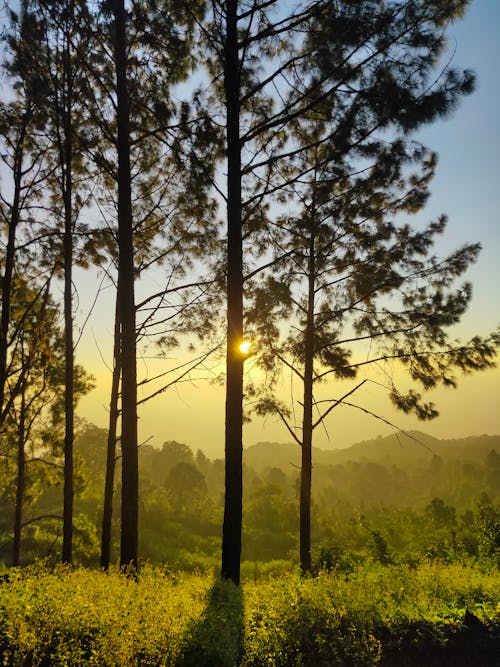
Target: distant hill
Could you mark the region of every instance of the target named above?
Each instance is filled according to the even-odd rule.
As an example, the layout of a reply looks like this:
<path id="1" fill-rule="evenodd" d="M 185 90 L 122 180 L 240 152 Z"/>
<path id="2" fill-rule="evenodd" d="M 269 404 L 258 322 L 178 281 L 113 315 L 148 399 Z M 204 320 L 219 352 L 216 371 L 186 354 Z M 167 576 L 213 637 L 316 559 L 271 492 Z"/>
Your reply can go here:
<path id="1" fill-rule="evenodd" d="M 362 441 L 347 448 L 326 450 L 313 447 L 313 464 L 334 465 L 349 462 L 372 462 L 387 465 L 396 465 L 403 466 L 427 460 L 437 456 L 445 460 L 483 461 L 491 450 L 496 450 L 500 455 L 500 435 L 487 435 L 475 436 L 459 439 L 438 439 L 418 431 L 412 431 L 407 434 L 390 435 L 385 437 L 380 436 L 374 439 Z M 293 466 L 300 467 L 300 447 L 292 443 L 261 442 L 244 449 L 244 463 L 258 472 L 274 467 L 286 470 Z"/>

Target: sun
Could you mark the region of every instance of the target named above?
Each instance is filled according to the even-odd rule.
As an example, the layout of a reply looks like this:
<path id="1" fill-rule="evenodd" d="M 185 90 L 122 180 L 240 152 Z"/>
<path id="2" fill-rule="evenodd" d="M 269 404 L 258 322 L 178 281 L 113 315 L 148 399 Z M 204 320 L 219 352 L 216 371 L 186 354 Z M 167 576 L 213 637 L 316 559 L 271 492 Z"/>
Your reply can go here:
<path id="1" fill-rule="evenodd" d="M 246 355 L 248 354 L 250 350 L 251 344 L 249 341 L 243 341 L 239 346 L 239 350 L 242 354 Z"/>

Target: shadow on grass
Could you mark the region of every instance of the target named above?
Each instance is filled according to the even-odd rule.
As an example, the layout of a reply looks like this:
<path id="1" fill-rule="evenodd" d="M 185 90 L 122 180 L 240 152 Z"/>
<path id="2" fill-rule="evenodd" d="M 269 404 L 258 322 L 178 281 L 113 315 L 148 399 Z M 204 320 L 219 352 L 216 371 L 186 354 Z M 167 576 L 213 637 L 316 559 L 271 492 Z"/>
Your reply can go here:
<path id="1" fill-rule="evenodd" d="M 186 633 L 177 667 L 237 667 L 242 660 L 244 632 L 243 621 L 243 597 L 241 588 L 229 582 L 223 581 L 216 581 L 210 590 L 207 597 L 207 606 L 203 616 L 192 624 Z"/>

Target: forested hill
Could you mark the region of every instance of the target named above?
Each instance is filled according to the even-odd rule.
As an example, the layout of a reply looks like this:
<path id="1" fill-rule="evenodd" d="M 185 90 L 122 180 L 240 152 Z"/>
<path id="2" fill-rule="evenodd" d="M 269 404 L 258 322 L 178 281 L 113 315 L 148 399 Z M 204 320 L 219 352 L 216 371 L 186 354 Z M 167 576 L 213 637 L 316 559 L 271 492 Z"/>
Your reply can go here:
<path id="1" fill-rule="evenodd" d="M 456 439 L 438 439 L 418 431 L 412 431 L 405 434 L 389 435 L 359 442 L 347 448 L 338 449 L 333 447 L 329 450 L 313 448 L 313 463 L 324 465 L 333 465 L 351 462 L 370 462 L 388 465 L 408 465 L 438 457 L 444 460 L 482 461 L 494 450 L 500 458 L 500 435 L 485 435 Z M 300 449 L 296 444 L 286 443 L 260 442 L 245 449 L 244 458 L 246 465 L 258 471 L 274 467 L 283 469 L 300 465 Z"/>
<path id="2" fill-rule="evenodd" d="M 425 562 L 431 557 L 451 562 L 482 558 L 500 558 L 500 436 L 484 436 L 442 441 L 414 431 L 410 436 L 380 437 L 345 448 L 313 451 L 313 547 L 333 550 L 346 565 L 375 557 L 382 562 Z M 139 483 L 141 502 L 139 517 L 141 558 L 154 562 L 166 562 L 181 569 L 218 568 L 224 495 L 224 461 L 209 458 L 200 450 L 194 451 L 188 445 L 170 440 L 158 448 L 145 443 L 139 450 Z M 243 560 L 261 562 L 281 559 L 296 563 L 298 551 L 299 503 L 298 489 L 300 448 L 294 444 L 267 443 L 245 447 L 243 497 L 244 517 L 242 547 Z M 77 479 L 75 506 L 78 529 L 75 542 L 76 562 L 94 566 L 99 562 L 100 533 L 106 464 L 107 430 L 85 422 L 75 444 Z M 60 543 L 60 519 L 62 494 L 60 469 L 34 460 L 29 463 L 30 493 L 27 501 L 22 564 L 27 564 L 38 558 L 57 558 L 56 546 Z M 0 497 L 0 565 L 11 562 L 12 497 L 16 476 L 14 465 L 0 465 L 0 483 L 5 492 Z M 112 560 L 118 560 L 120 506 L 118 497 L 112 525 Z M 115 479 L 120 484 L 122 458 L 118 458 Z"/>

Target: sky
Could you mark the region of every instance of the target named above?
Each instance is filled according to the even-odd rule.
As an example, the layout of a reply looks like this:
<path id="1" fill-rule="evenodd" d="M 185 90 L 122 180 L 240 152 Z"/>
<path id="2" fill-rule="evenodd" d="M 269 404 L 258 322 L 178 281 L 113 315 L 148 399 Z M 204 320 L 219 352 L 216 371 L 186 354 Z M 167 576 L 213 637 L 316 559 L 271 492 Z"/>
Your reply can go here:
<path id="1" fill-rule="evenodd" d="M 454 66 L 475 70 L 477 77 L 477 92 L 463 100 L 458 109 L 448 118 L 425 129 L 416 137 L 439 154 L 437 174 L 431 186 L 432 195 L 422 216 L 426 222 L 445 212 L 449 217 L 449 225 L 438 249 L 443 254 L 469 242 L 481 242 L 483 249 L 477 263 L 467 275 L 474 288 L 473 303 L 455 333 L 464 338 L 474 334 L 486 335 L 500 324 L 500 135 L 497 128 L 500 115 L 500 87 L 498 83 L 498 64 L 500 60 L 500 2 L 496 0 L 473 0 L 465 18 L 452 26 L 448 33 Z M 440 417 L 430 422 L 423 423 L 393 410 L 380 386 L 368 382 L 357 396 L 358 403 L 404 430 L 419 429 L 439 438 L 451 438 L 500 433 L 500 369 L 459 378 L 459 388 L 433 391 L 427 395 L 440 410 Z M 177 385 L 139 409 L 139 431 L 141 440 L 159 446 L 166 440 L 175 440 L 203 450 L 212 457 L 223 455 L 224 429 L 224 388 L 202 379 Z M 106 427 L 110 381 L 109 362 L 111 357 L 113 308 L 110 289 L 96 306 L 77 352 L 78 359 L 95 378 L 97 387 L 80 402 L 77 414 L 100 426 Z M 358 441 L 390 433 L 395 430 L 382 421 L 353 408 L 339 407 L 332 412 L 325 429 L 316 431 L 315 445 L 322 448 L 345 447 Z M 244 426 L 244 446 L 262 441 L 287 442 L 290 438 L 280 422 L 271 417 L 264 420 L 254 420 Z M 182 352 L 174 352 L 167 361 L 139 361 L 139 375 L 168 367 L 182 360 Z M 345 385 L 329 384 L 322 389 L 322 396 L 332 398 L 345 394 Z M 82 296 L 79 307 L 81 316 L 88 310 L 91 299 Z M 285 376 L 281 390 L 286 397 L 290 391 L 289 380 Z M 98 282 L 88 273 L 84 280 Z"/>

